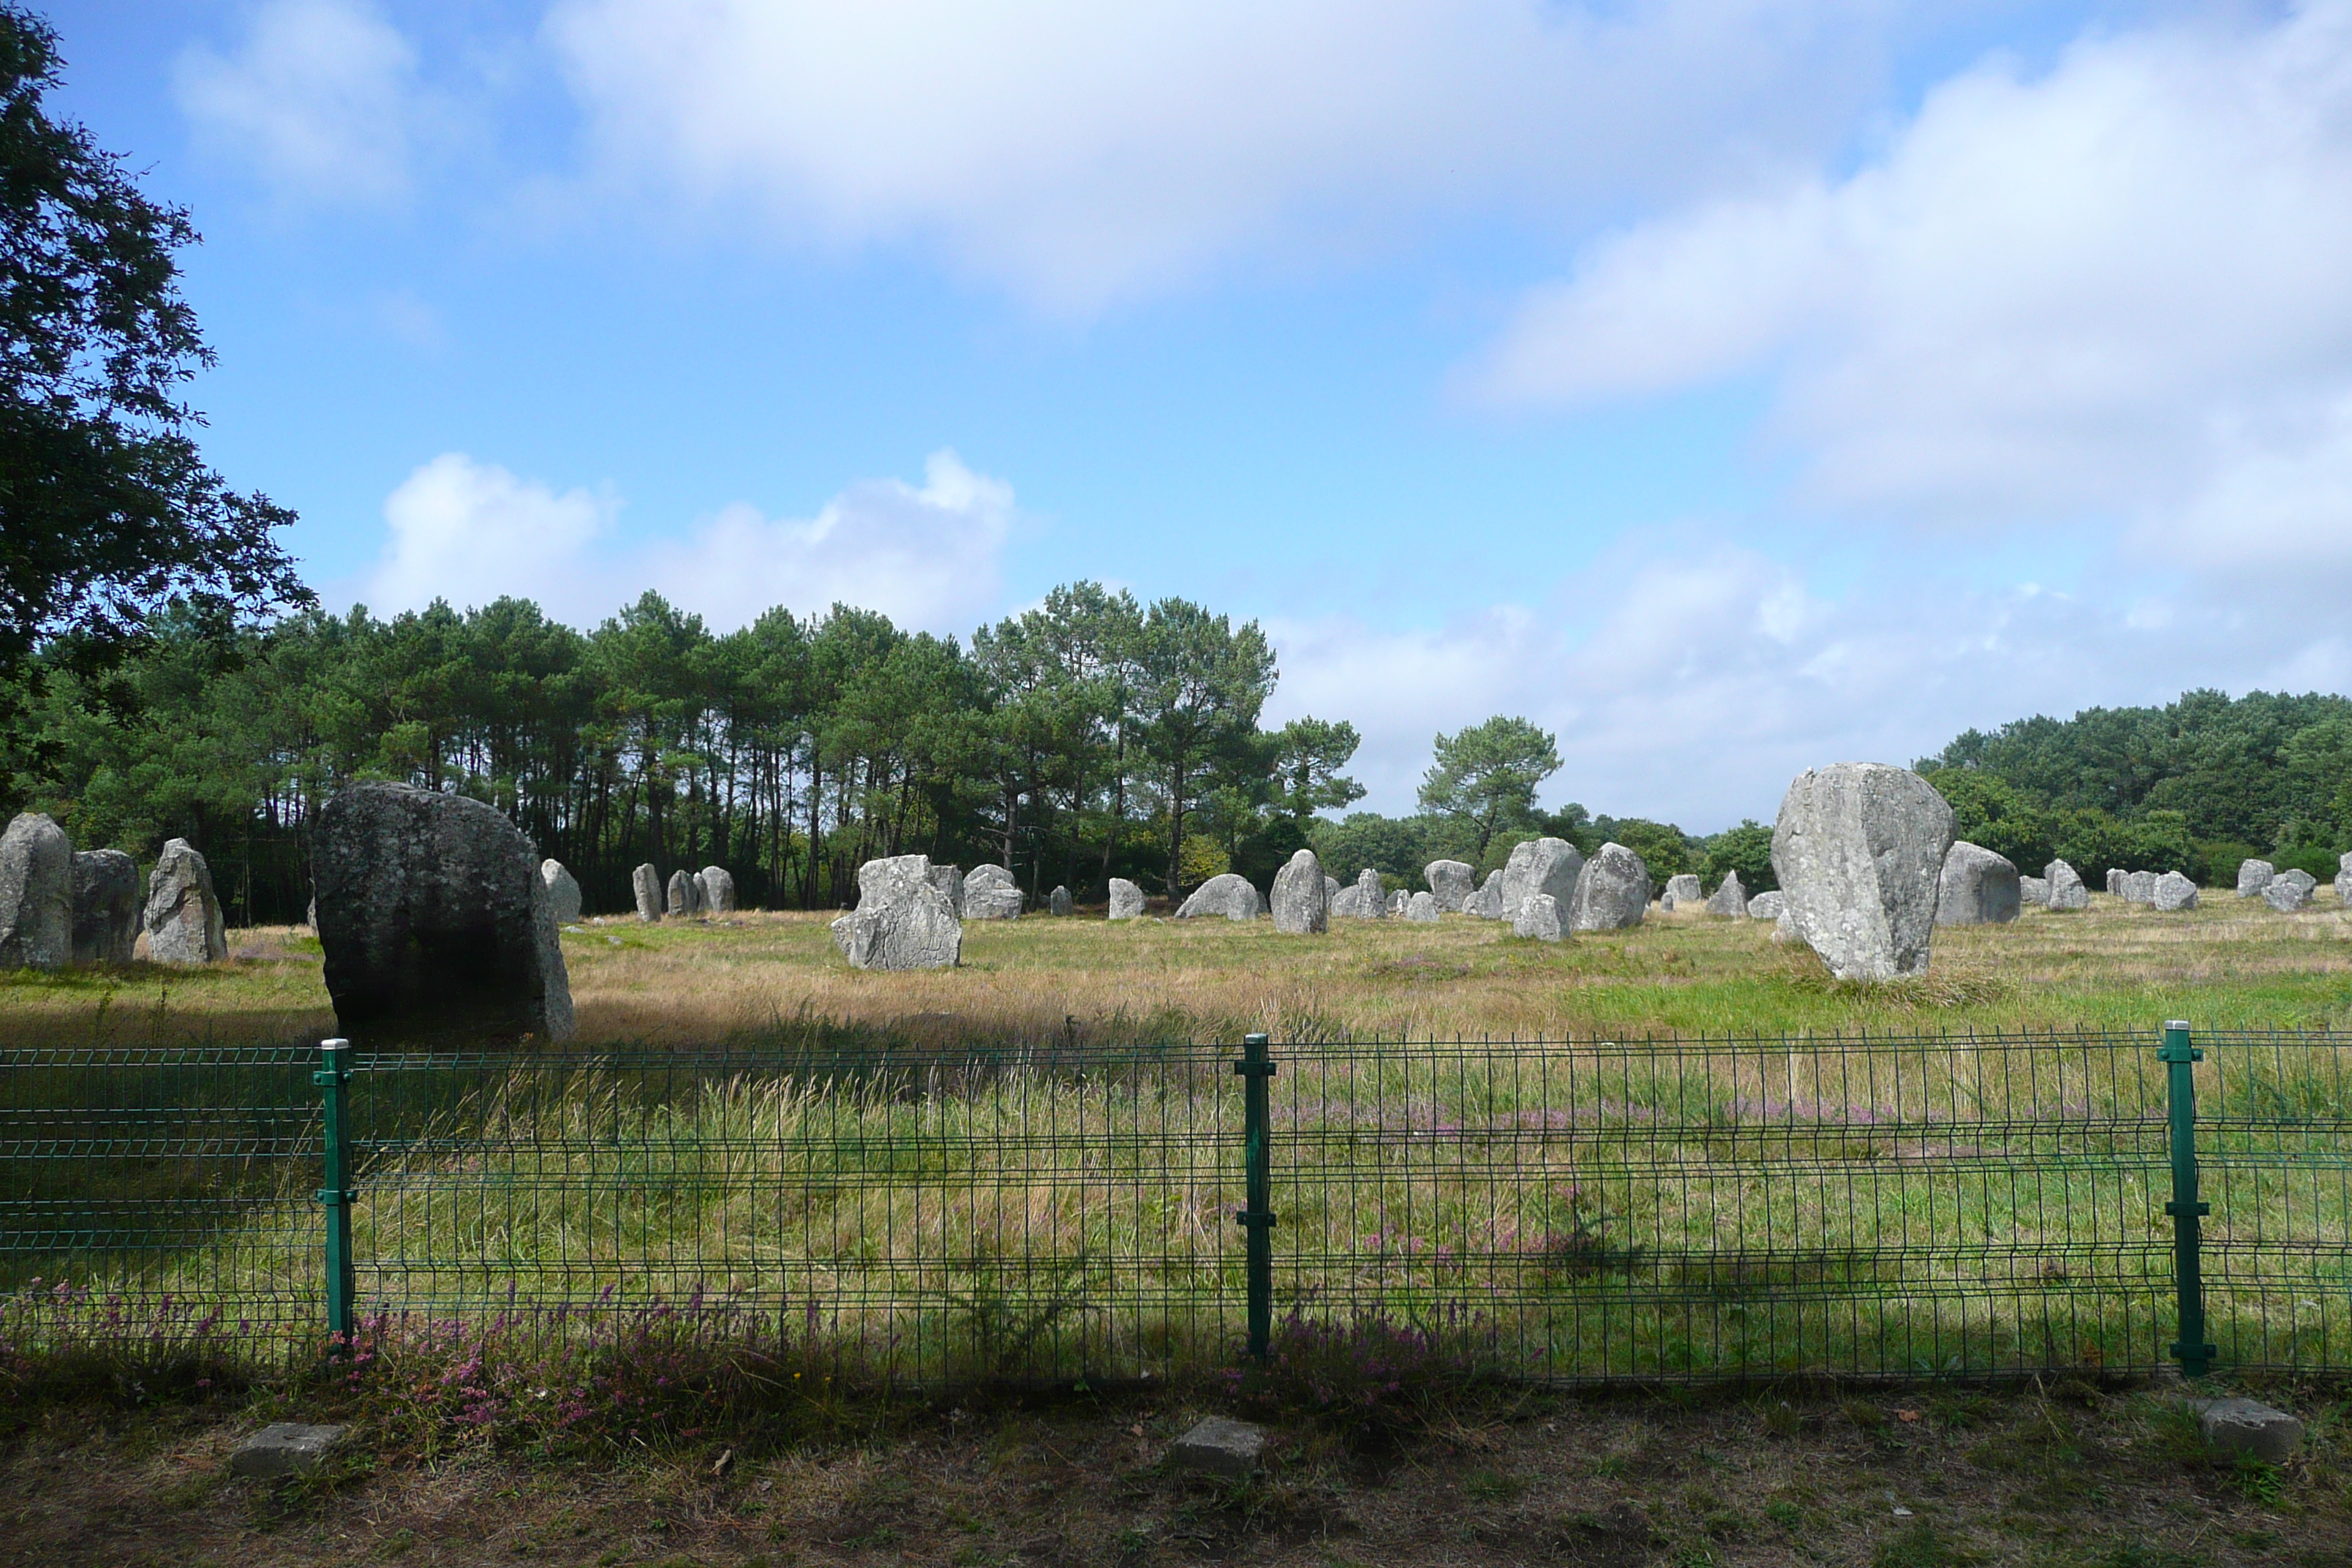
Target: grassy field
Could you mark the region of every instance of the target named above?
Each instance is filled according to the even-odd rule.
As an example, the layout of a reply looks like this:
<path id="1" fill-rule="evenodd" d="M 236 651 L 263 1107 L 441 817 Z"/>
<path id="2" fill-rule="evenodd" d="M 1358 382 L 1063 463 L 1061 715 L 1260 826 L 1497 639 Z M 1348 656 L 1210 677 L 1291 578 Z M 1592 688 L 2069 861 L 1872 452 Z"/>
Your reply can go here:
<path id="1" fill-rule="evenodd" d="M 1499 924 L 1452 916 L 1434 925 L 1344 921 L 1324 939 L 1283 938 L 1265 921 L 1110 923 L 1090 917 L 968 924 L 961 968 L 922 973 L 856 973 L 838 957 L 821 914 L 748 914 L 717 923 L 594 922 L 565 934 L 564 948 L 583 1042 L 698 1045 L 758 1038 L 795 1019 L 816 1017 L 947 1047 L 1006 1040 L 1233 1039 L 1252 1029 L 1295 1040 L 1347 1037 L 1480 1038 L 2095 1027 L 2140 1031 L 2175 1016 L 2209 1028 L 2352 1026 L 2352 915 L 2325 889 L 2312 910 L 2292 916 L 2217 891 L 2196 911 L 2167 915 L 2096 894 L 2086 912 L 2029 911 L 2013 925 L 1939 931 L 1931 974 L 1916 982 L 1871 988 L 1834 984 L 1807 950 L 1775 945 L 1767 922 L 1654 914 L 1642 928 L 1550 945 L 1514 938 Z M 0 1045 L 276 1042 L 320 1037 L 334 1026 L 314 940 L 296 929 L 233 931 L 233 961 L 213 969 L 18 973 L 0 979 Z"/>

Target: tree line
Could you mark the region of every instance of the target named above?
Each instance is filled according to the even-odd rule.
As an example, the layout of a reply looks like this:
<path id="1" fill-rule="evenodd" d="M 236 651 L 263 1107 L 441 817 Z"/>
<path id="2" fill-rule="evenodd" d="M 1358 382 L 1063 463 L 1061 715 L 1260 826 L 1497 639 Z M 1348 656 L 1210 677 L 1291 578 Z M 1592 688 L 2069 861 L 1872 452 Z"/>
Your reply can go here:
<path id="1" fill-rule="evenodd" d="M 1175 891 L 1228 867 L 1261 878 L 1302 843 L 1313 815 L 1361 795 L 1341 772 L 1359 742 L 1352 726 L 1303 718 L 1269 731 L 1258 723 L 1278 670 L 1263 630 L 1176 597 L 1149 604 L 1081 582 L 960 642 L 897 627 L 884 616 L 842 605 L 811 618 L 780 609 L 725 634 L 650 593 L 589 632 L 563 626 L 520 598 L 460 612 L 445 604 L 386 618 L 303 610 L 265 626 L 230 626 L 188 612 L 157 616 L 138 643 L 93 660 L 73 636 L 53 638 L 0 685 L 14 798 L 57 816 L 78 843 L 151 853 L 168 836 L 205 847 L 233 915 L 256 921 L 298 919 L 308 899 L 306 831 L 322 802 L 348 782 L 381 778 L 469 794 L 498 806 L 576 873 L 594 907 L 625 908 L 630 868 L 727 865 L 751 903 L 820 908 L 855 900 L 856 866 L 877 856 L 922 851 L 945 861 L 1005 863 L 1034 894 L 1060 882 L 1095 893 L 1115 874 Z"/>

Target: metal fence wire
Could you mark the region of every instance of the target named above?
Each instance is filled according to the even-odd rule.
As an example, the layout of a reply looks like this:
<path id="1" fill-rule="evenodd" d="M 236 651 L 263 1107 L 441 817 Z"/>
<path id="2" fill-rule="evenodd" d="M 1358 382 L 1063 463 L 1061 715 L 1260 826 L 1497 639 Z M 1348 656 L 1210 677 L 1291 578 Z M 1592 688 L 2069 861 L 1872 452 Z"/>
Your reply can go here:
<path id="1" fill-rule="evenodd" d="M 1269 1043 L 1113 1050 L 1070 1047 L 965 1056 L 606 1050 L 348 1057 L 346 1072 L 310 1051 L 13 1051 L 0 1058 L 0 1332 L 24 1346 L 155 1312 L 201 1310 L 310 1353 L 346 1314 L 593 1324 L 658 1310 L 740 1322 L 898 1384 L 1181 1375 L 1348 1334 L 1397 1337 L 1476 1371 L 1546 1382 L 1969 1375 L 2063 1367 L 2146 1370 L 2207 1346 L 2218 1366 L 2342 1370 L 2352 1359 L 2352 1090 L 2344 1034 L 2184 1033 L 2160 1051 L 2155 1033 L 1538 1041 Z M 327 1259 L 347 1227 L 348 1285 Z"/>

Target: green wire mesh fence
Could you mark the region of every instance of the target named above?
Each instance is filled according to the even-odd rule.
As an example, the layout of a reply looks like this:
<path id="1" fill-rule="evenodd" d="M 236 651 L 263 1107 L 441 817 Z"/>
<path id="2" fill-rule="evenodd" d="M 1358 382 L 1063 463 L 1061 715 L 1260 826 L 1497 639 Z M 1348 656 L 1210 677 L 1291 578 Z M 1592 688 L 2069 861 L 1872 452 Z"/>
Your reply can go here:
<path id="1" fill-rule="evenodd" d="M 593 1323 L 656 1309 L 743 1323 L 860 1375 L 931 1388 L 976 1380 L 1166 1376 L 1232 1365 L 1249 1349 L 1254 1282 L 1275 1336 L 1402 1331 L 1483 1372 L 1548 1382 L 1743 1379 L 1800 1373 L 1915 1377 L 2074 1367 L 2145 1371 L 2168 1360 L 2181 1323 L 2166 1068 L 2153 1034 L 1448 1042 L 1273 1042 L 1270 1079 L 1236 1076 L 1236 1045 L 1109 1050 L 1071 1047 L 965 1056 L 604 1050 L 354 1057 L 348 1089 L 352 1289 L 359 1315 Z M 327 1284 L 317 1051 L 13 1052 L 0 1058 L 0 1293 L 20 1345 L 173 1304 L 313 1355 L 337 1308 Z M 2203 1164 L 2205 1331 L 2224 1367 L 2342 1368 L 2352 1356 L 2350 1035 L 2200 1035 L 2194 1157 Z M 1247 1084 L 1264 1084 L 1265 1193 L 1244 1189 Z M 1271 1239 L 1254 1281 L 1248 1234 Z"/>

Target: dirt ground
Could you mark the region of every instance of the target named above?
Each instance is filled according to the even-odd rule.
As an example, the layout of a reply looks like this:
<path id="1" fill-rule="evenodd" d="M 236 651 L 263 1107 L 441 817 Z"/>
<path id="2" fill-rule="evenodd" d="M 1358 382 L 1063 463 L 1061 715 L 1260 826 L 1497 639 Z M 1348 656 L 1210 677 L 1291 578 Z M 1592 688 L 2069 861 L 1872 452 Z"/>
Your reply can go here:
<path id="1" fill-rule="evenodd" d="M 382 1452 L 361 1430 L 329 1473 L 299 1483 L 235 1479 L 226 1461 L 237 1440 L 278 1411 L 121 1413 L 67 1405 L 33 1418 L 0 1451 L 0 1563 L 142 1568 L 313 1563 L 940 1564 L 971 1568 L 1215 1563 L 1285 1564 L 1863 1564 L 1876 1568 L 2010 1563 L 2121 1568 L 2352 1563 L 2352 1445 L 2344 1435 L 2347 1391 L 2307 1387 L 2261 1391 L 2310 1423 L 2304 1453 L 2284 1467 L 2218 1467 L 2200 1455 L 2179 1386 L 2103 1391 L 2070 1384 L 1997 1390 L 1467 1398 L 1375 1434 L 1278 1420 L 1258 1479 L 1230 1484 L 1177 1471 L 1168 1444 L 1212 1405 L 1125 1394 L 995 1409 L 954 1408 L 879 1418 L 870 1432 L 763 1451 L 719 1436 L 667 1453 L 566 1459 L 454 1449 L 431 1455 Z"/>

